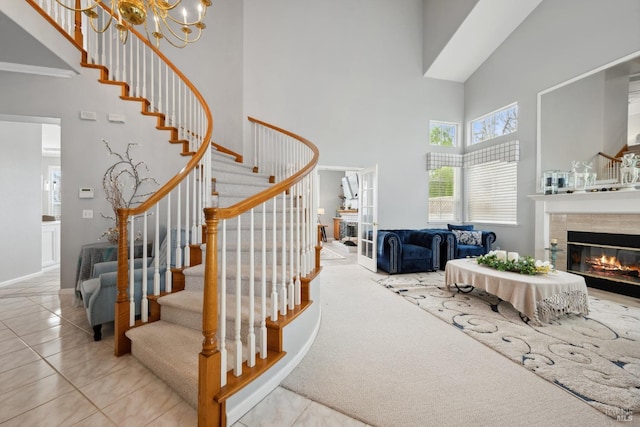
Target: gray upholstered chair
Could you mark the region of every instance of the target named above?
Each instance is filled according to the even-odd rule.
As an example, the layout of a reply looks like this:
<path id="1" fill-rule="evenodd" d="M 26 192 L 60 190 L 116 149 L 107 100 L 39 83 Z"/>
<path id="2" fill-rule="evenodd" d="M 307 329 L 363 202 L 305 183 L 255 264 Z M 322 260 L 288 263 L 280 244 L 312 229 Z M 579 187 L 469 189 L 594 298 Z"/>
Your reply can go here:
<path id="1" fill-rule="evenodd" d="M 117 261 L 97 263 L 93 266 L 91 278 L 82 282 L 80 291 L 89 322 L 94 331 L 94 340 L 99 341 L 102 336 L 101 330 L 102 324 L 114 321 L 115 317 L 115 305 L 117 294 Z M 154 289 L 155 259 L 156 255 L 159 259 L 160 291 L 164 292 L 165 288 L 166 256 L 166 233 L 162 233 L 162 243 L 158 246 L 154 245 L 152 256 L 147 259 L 147 295 L 152 295 Z M 143 259 L 137 257 L 134 261 L 134 297 L 136 304 L 136 316 L 141 315 L 139 305 L 142 298 L 143 270 Z M 175 228 L 172 232 L 172 267 L 175 254 Z"/>

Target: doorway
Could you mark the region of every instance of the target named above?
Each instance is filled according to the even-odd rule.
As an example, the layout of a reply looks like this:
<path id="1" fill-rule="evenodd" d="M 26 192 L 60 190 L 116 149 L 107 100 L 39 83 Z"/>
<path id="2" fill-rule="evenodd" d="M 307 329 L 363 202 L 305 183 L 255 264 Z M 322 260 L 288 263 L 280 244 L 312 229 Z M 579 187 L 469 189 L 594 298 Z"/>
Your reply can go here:
<path id="1" fill-rule="evenodd" d="M 1 210 L 0 219 L 6 224 L 10 224 L 5 233 L 6 245 L 0 246 L 0 256 L 11 268 L 0 270 L 0 284 L 8 284 L 39 273 L 46 269 L 57 268 L 60 260 L 60 230 L 61 218 L 60 213 L 61 200 L 58 192 L 54 203 L 53 194 L 61 188 L 61 161 L 60 150 L 61 120 L 56 118 L 4 115 L 0 114 L 0 133 L 5 141 L 3 145 L 3 155 L 0 161 L 0 196 L 5 204 L 14 208 Z M 50 184 L 52 175 L 56 181 L 55 185 Z M 50 210 L 56 205 L 55 212 Z"/>

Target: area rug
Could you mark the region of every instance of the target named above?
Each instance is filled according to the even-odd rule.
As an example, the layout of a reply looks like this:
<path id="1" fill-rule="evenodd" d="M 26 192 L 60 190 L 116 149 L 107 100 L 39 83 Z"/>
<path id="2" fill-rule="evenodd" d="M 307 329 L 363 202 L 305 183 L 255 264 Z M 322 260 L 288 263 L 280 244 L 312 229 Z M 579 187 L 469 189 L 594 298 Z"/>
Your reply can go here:
<path id="1" fill-rule="evenodd" d="M 640 407 L 640 308 L 630 307 L 589 296 L 589 316 L 568 315 L 544 325 L 537 325 L 518 312 L 511 304 L 481 290 L 475 289 L 467 294 L 446 290 L 443 272 L 391 275 L 376 282 L 430 313 L 458 328 L 472 337 L 577 397 L 588 404 L 617 420 L 630 421 L 639 417 Z"/>
<path id="2" fill-rule="evenodd" d="M 323 246 L 320 253 L 320 259 L 323 260 L 344 259 L 345 259 L 345 257 L 329 249 L 325 246 Z"/>

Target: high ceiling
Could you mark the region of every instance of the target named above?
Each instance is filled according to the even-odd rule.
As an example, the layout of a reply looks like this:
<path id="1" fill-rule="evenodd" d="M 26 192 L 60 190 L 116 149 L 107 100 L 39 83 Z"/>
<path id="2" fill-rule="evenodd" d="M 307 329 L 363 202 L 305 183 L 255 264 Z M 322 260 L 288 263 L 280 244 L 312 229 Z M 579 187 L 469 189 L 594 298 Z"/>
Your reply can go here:
<path id="1" fill-rule="evenodd" d="M 479 0 L 464 19 L 462 23 L 430 66 L 425 73 L 425 77 L 461 82 L 465 82 L 500 45 L 526 18 L 543 0 Z"/>

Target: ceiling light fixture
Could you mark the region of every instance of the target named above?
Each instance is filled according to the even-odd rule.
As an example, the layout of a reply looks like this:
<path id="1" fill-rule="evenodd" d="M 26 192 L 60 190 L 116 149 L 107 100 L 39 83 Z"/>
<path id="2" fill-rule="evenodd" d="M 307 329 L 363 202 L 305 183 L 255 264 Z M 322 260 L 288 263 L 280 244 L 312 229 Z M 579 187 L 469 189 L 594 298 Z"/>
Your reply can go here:
<path id="1" fill-rule="evenodd" d="M 168 43 L 176 47 L 181 48 L 200 39 L 203 29 L 207 28 L 203 21 L 208 7 L 212 5 L 212 0 L 147 0 L 56 0 L 56 2 L 66 9 L 84 13 L 88 18 L 92 29 L 98 33 L 104 33 L 114 21 L 123 45 L 128 40 L 129 28 L 142 25 L 149 41 L 154 40 L 157 47 L 162 39 L 166 39 Z M 100 6 L 106 13 L 100 14 L 98 8 Z M 110 2 L 110 7 L 105 4 Z"/>

